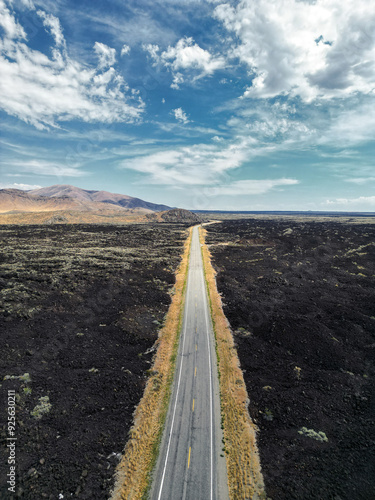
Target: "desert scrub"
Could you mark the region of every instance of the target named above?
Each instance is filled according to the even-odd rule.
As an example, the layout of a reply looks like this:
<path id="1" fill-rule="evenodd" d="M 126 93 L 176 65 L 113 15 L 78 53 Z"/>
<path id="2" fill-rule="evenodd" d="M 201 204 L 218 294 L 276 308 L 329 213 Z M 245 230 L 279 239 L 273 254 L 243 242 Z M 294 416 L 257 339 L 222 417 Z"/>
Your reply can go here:
<path id="1" fill-rule="evenodd" d="M 31 382 L 31 378 L 29 374 L 30 373 L 25 373 L 25 374 L 17 376 L 11 375 L 6 375 L 4 378 L 4 380 L 19 380 L 24 383 L 26 384 Z"/>
<path id="2" fill-rule="evenodd" d="M 328 439 L 325 433 L 321 431 L 317 432 L 312 429 L 309 429 L 305 427 L 303 427 L 297 432 L 300 434 L 305 436 L 316 440 L 322 442 L 326 442 L 329 440 Z"/>
<path id="3" fill-rule="evenodd" d="M 263 413 L 263 418 L 268 421 L 273 421 L 274 417 L 274 416 L 272 412 L 269 408 L 265 408 L 264 412 Z"/>
<path id="4" fill-rule="evenodd" d="M 175 292 L 157 342 L 157 350 L 153 365 L 148 372 L 149 376 L 142 399 L 138 406 L 134 415 L 134 423 L 129 434 L 129 439 L 126 444 L 123 457 L 117 468 L 114 488 L 111 494 L 111 500 L 118 500 L 128 498 L 138 500 L 146 498 L 151 484 L 151 474 L 156 462 L 167 412 L 172 385 L 182 320 L 183 303 L 185 295 L 192 230 L 185 242 L 182 259 L 176 274 L 176 279 L 174 288 Z"/>
<path id="5" fill-rule="evenodd" d="M 40 420 L 44 415 L 49 413 L 52 407 L 48 396 L 43 396 L 39 398 L 39 404 L 35 406 L 35 407 L 31 412 L 32 418 L 33 416 L 36 420 Z"/>

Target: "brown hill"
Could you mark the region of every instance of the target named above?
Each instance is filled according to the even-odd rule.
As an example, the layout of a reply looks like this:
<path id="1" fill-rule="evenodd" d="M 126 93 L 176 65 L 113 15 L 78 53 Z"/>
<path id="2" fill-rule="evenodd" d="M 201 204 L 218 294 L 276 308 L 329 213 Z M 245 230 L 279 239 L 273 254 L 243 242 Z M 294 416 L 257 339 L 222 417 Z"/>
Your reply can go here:
<path id="1" fill-rule="evenodd" d="M 171 209 L 168 206 L 149 202 L 131 196 L 103 191 L 87 190 L 68 185 L 56 185 L 29 191 L 29 194 L 53 198 L 54 197 L 68 196 L 74 199 L 87 202 L 97 202 L 109 204 L 111 209 L 113 205 L 124 208 L 139 208 L 139 207 L 155 211 L 161 211 Z"/>
<path id="2" fill-rule="evenodd" d="M 82 211 L 94 211 L 111 210 L 124 211 L 138 209 L 142 209 L 143 213 L 151 211 L 158 211 L 170 208 L 165 205 L 159 205 L 126 195 L 110 193 L 105 191 L 93 191 L 81 189 L 70 185 L 56 185 L 50 187 L 42 188 L 29 191 L 25 191 L 14 189 L 4 189 L 0 190 L 0 213 L 19 212 L 39 212 L 67 210 Z"/>
<path id="3" fill-rule="evenodd" d="M 162 222 L 167 222 L 186 223 L 197 224 L 201 222 L 201 218 L 196 214 L 187 210 L 175 208 L 170 210 L 157 213 L 148 214 L 146 216 L 149 221 Z"/>
<path id="4" fill-rule="evenodd" d="M 107 204 L 75 199 L 68 196 L 50 197 L 34 195 L 24 191 L 15 189 L 4 189 L 0 191 L 0 213 L 15 212 L 41 212 L 52 211 L 69 210 L 88 211 L 108 209 L 108 205 Z M 110 208 L 121 210 L 121 207 L 117 206 L 113 206 Z"/>
<path id="5" fill-rule="evenodd" d="M 54 185 L 47 187 L 41 188 L 28 191 L 29 194 L 34 195 L 53 198 L 54 197 L 62 197 L 66 196 L 82 201 L 92 201 L 88 191 L 69 185 Z"/>

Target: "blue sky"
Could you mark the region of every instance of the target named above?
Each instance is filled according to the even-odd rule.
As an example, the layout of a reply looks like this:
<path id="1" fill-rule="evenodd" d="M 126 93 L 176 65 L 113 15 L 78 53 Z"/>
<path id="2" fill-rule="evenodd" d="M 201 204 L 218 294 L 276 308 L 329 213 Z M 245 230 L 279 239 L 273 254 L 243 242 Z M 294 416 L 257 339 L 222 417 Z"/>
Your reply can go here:
<path id="1" fill-rule="evenodd" d="M 24 189 L 55 184 L 71 184 L 87 189 L 107 190 L 184 208 L 228 210 L 310 210 L 375 211 L 375 11 L 370 0 L 252 0 L 232 1 L 210 0 L 120 0 L 75 2 L 67 0 L 0 0 L 0 188 L 14 187 Z"/>

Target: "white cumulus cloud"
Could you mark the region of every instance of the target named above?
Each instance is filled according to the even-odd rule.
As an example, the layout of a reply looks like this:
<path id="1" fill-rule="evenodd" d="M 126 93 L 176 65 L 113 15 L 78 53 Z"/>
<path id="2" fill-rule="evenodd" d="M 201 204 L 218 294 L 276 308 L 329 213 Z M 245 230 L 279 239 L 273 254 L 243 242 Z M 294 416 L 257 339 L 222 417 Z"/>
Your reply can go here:
<path id="1" fill-rule="evenodd" d="M 97 42 L 95 42 L 94 47 L 94 49 L 98 57 L 99 61 L 99 68 L 102 68 L 101 69 L 113 66 L 116 62 L 116 51 L 115 49 L 110 47 L 103 43 Z"/>
<path id="2" fill-rule="evenodd" d="M 126 55 L 130 53 L 130 49 L 131 50 L 129 45 L 124 44 L 121 50 L 121 56 L 122 56 Z"/>
<path id="3" fill-rule="evenodd" d="M 149 56 L 153 59 L 155 63 L 157 62 L 159 58 L 159 54 L 158 54 L 160 50 L 159 46 L 155 44 L 143 44 L 142 46 L 144 51 L 148 52 Z"/>
<path id="4" fill-rule="evenodd" d="M 6 5 L 4 0 L 0 0 L 0 27 L 2 27 L 5 32 L 6 36 L 11 39 L 26 39 L 26 34 L 23 28 L 17 21 L 14 16 Z"/>
<path id="5" fill-rule="evenodd" d="M 225 62 L 222 57 L 215 57 L 208 51 L 201 48 L 194 41 L 192 37 L 180 39 L 174 47 L 168 47 L 168 49 L 161 54 L 161 58 L 164 63 L 171 66 L 174 71 L 193 68 L 202 72 L 202 76 L 211 74 L 218 69 L 223 67 Z"/>
<path id="6" fill-rule="evenodd" d="M 185 124 L 190 122 L 186 114 L 182 109 L 183 108 L 177 108 L 173 110 L 172 111 L 176 119 L 177 120 Z"/>
<path id="7" fill-rule="evenodd" d="M 194 82 L 206 76 L 210 76 L 217 70 L 225 67 L 225 59 L 222 55 L 216 56 L 211 54 L 209 51 L 202 48 L 196 43 L 192 37 L 186 37 L 179 40 L 175 46 L 169 46 L 166 50 L 161 52 L 159 46 L 150 44 L 143 47 L 150 55 L 153 60 L 155 65 L 159 64 L 167 68 L 171 71 L 173 78 L 172 88 L 176 89 L 187 80 Z"/>
<path id="8" fill-rule="evenodd" d="M 320 97 L 325 98 L 344 97 L 357 92 L 366 93 L 373 92 L 375 76 L 375 12 L 371 0 L 319 0 L 311 1 L 289 0 L 242 0 L 235 6 L 228 2 L 218 5 L 215 9 L 215 17 L 223 24 L 230 34 L 236 36 L 237 42 L 230 44 L 228 57 L 237 58 L 248 67 L 252 80 L 243 95 L 249 97 L 267 98 L 285 94 L 302 97 L 307 102 Z"/>
<path id="9" fill-rule="evenodd" d="M 0 0 L 0 13 L 4 14 L 1 21 L 5 33 L 0 41 L 0 106 L 5 112 L 39 128 L 56 127 L 59 122 L 76 119 L 88 122 L 133 122 L 138 120 L 144 108 L 144 104 L 137 93 L 131 91 L 122 77 L 112 66 L 115 62 L 115 50 L 98 42 L 94 45 L 94 49 L 100 59 L 97 67 L 90 67 L 69 56 L 59 20 L 55 17 L 42 11 L 38 11 L 45 27 L 53 35 L 54 43 L 50 48 L 52 52 L 52 58 L 45 54 L 28 46 L 22 27 L 16 22 L 16 13 L 5 7 L 4 1 Z"/>

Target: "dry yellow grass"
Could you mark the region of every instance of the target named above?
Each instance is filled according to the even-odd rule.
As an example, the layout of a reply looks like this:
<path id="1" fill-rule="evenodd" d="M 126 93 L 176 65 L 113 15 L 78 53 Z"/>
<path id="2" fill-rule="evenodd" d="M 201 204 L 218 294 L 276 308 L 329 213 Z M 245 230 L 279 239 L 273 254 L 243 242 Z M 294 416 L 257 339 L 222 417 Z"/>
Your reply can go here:
<path id="1" fill-rule="evenodd" d="M 131 430 L 129 440 L 126 444 L 123 457 L 117 469 L 115 486 L 110 500 L 136 500 L 144 498 L 151 479 L 151 474 L 156 458 L 166 416 L 174 372 L 176 355 L 181 322 L 191 240 L 191 228 L 186 241 L 181 263 L 177 272 L 174 293 L 164 326 L 157 342 L 157 351 L 143 397 L 135 413 L 134 424 Z"/>
<path id="2" fill-rule="evenodd" d="M 28 212 L 20 213 L 0 213 L 0 225 L 16 224 L 18 225 L 55 224 L 89 224 L 93 223 L 98 224 L 126 224 L 142 222 L 148 222 L 145 214 L 135 209 L 127 211 L 111 210 L 85 211 L 76 211 L 72 210 L 66 211 L 62 210 L 58 211 Z"/>
<path id="3" fill-rule="evenodd" d="M 216 286 L 215 272 L 211 264 L 211 257 L 205 242 L 206 229 L 200 228 L 200 237 L 202 245 L 202 251 L 211 309 L 213 324 L 216 338 L 218 362 L 218 367 L 220 378 L 221 408 L 224 427 L 224 434 L 228 475 L 229 492 L 231 500 L 257 499 L 266 498 L 256 439 L 257 428 L 250 418 L 247 408 L 248 396 L 229 324 L 223 312 L 221 299 Z"/>

